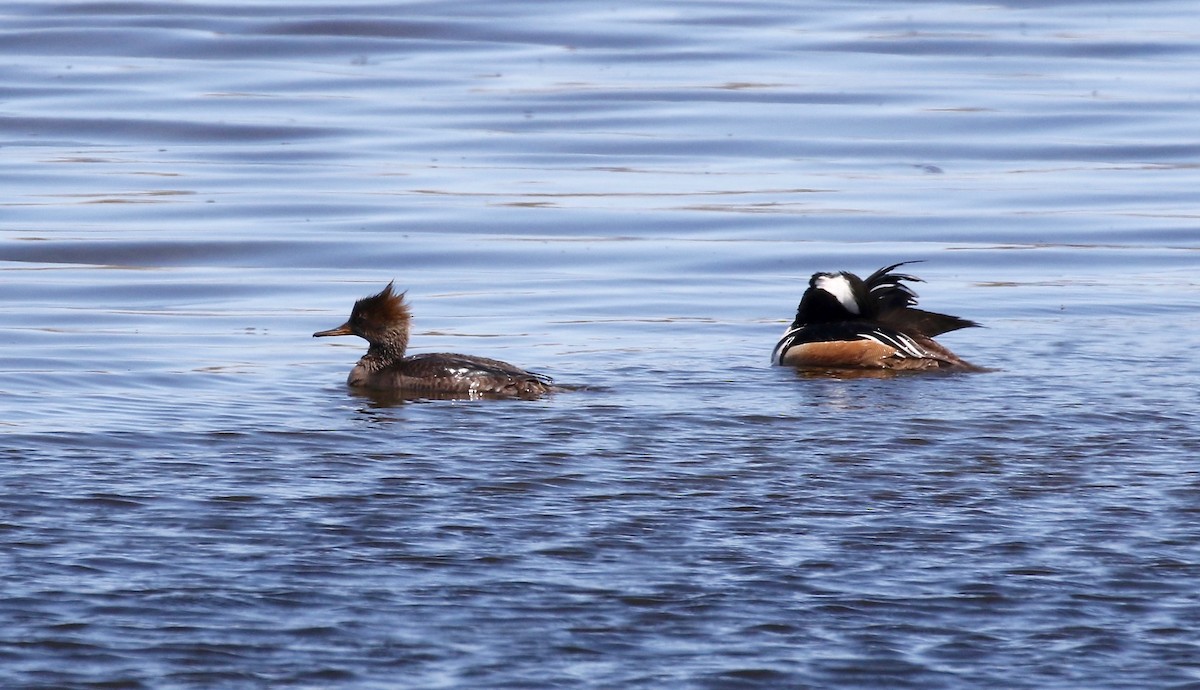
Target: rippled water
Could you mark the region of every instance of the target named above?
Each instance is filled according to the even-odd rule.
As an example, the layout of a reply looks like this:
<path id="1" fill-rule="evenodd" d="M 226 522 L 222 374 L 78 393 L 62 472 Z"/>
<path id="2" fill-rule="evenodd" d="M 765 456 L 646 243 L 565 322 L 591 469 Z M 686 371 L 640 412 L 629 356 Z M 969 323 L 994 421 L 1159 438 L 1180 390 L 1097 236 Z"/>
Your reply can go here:
<path id="1" fill-rule="evenodd" d="M 1197 343 L 1199 19 L 1188 2 L 957 3 L 416 3 L 14 2 L 0 10 L 0 311 L 0 563 L 0 685 L 7 688 L 549 687 L 1200 688 L 1200 451 Z M 767 363 L 812 271 L 872 269 L 916 258 L 923 305 L 985 323 L 943 341 L 993 374 L 868 379 L 809 377 Z M 395 401 L 357 394 L 342 384 L 363 343 L 311 339 L 393 278 L 414 303 L 416 351 L 459 351 L 501 358 L 586 389 L 533 401 Z"/>

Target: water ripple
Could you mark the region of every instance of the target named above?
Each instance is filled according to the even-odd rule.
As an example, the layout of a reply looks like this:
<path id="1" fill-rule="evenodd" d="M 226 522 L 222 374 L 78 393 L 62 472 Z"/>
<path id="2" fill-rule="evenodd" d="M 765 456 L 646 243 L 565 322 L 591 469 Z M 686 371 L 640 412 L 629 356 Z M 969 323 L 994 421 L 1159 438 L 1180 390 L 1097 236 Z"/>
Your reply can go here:
<path id="1" fill-rule="evenodd" d="M 811 6 L 766 3 L 603 6 L 581 0 L 555 3 L 409 3 L 299 4 L 16 2 L 5 6 L 1 137 L 3 326 L 0 330 L 0 551 L 5 569 L 0 684 L 6 687 L 391 687 L 684 687 L 1126 688 L 1194 685 L 1197 473 L 1196 255 L 1191 6 L 1124 2 Z M 921 303 L 986 325 L 945 335 L 948 346 L 997 371 L 974 376 L 813 376 L 768 366 L 769 352 L 814 270 L 866 270 L 919 258 Z M 343 381 L 365 344 L 311 339 L 392 278 L 414 302 L 413 351 L 464 351 L 522 363 L 578 389 L 536 401 L 415 400 L 347 391 Z"/>

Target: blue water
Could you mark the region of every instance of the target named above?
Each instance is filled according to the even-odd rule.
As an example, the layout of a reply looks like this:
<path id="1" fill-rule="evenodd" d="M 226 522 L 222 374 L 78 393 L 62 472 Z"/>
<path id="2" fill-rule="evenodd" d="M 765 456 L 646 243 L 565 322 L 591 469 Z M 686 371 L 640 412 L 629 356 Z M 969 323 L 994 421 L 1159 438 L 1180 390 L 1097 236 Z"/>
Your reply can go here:
<path id="1" fill-rule="evenodd" d="M 1186 2 L 927 3 L 598 3 L 581 1 L 517 3 L 15 2 L 0 11 L 0 616 L 0 686 L 7 688 L 1200 688 L 1200 422 L 1198 182 L 1199 20 Z M 814 270 L 872 270 L 912 259 L 923 306 L 983 323 L 941 341 L 991 374 L 881 378 L 807 376 L 769 365 L 769 355 Z M 393 278 L 414 305 L 414 352 L 458 351 L 503 359 L 583 389 L 534 401 L 401 401 L 349 391 L 343 384 L 364 343 L 311 339 Z"/>

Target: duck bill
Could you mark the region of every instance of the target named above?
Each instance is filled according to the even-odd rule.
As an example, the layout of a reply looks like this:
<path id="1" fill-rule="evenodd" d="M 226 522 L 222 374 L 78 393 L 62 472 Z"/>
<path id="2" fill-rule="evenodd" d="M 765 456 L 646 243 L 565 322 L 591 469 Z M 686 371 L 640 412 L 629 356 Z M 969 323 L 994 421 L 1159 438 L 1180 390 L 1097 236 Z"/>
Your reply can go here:
<path id="1" fill-rule="evenodd" d="M 353 333 L 348 322 L 340 326 L 332 329 L 317 332 L 313 333 L 313 337 L 342 336 L 343 335 L 353 335 Z"/>

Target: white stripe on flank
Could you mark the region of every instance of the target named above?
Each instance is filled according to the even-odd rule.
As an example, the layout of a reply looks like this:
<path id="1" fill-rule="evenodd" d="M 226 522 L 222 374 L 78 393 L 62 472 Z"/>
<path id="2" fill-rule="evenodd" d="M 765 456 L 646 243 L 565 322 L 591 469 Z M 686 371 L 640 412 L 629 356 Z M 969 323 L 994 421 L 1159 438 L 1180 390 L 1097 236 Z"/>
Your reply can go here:
<path id="1" fill-rule="evenodd" d="M 863 337 L 883 345 L 894 348 L 902 357 L 921 359 L 932 358 L 937 359 L 938 357 L 921 346 L 912 338 L 899 332 L 886 333 L 879 330 L 875 330 L 868 333 L 861 333 Z"/>
<path id="2" fill-rule="evenodd" d="M 772 365 L 782 365 L 782 358 L 786 351 L 791 347 L 796 335 L 803 327 L 789 328 L 781 337 L 777 343 L 772 353 Z"/>

